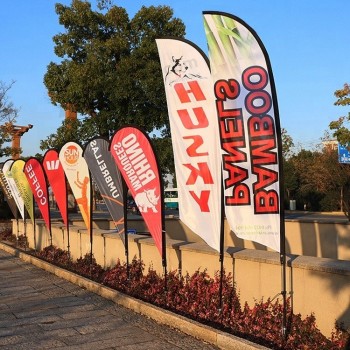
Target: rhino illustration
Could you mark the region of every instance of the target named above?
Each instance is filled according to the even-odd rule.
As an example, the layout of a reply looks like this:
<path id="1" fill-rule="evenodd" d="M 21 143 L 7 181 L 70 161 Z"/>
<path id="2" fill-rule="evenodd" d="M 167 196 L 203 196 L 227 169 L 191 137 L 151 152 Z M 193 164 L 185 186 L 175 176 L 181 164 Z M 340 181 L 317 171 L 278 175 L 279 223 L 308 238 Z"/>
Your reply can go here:
<path id="1" fill-rule="evenodd" d="M 147 212 L 149 207 L 155 214 L 157 210 L 155 206 L 158 204 L 159 196 L 157 197 L 155 194 L 155 189 L 150 189 L 148 190 L 144 190 L 144 192 L 138 193 L 135 197 L 135 202 L 138 207 L 140 212 Z"/>

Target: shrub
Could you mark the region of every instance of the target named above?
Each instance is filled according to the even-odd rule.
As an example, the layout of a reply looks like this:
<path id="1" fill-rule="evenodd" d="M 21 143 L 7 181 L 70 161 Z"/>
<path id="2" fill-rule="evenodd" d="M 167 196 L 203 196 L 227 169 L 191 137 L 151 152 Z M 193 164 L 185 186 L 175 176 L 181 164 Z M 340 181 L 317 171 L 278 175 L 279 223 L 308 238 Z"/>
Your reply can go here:
<path id="1" fill-rule="evenodd" d="M 101 266 L 102 265 L 97 264 L 96 259 L 90 254 L 86 254 L 85 256 L 80 258 L 74 263 L 71 265 L 72 270 L 79 274 L 83 276 L 91 279 L 97 282 L 102 283 L 104 277 L 105 271 Z"/>
<path id="2" fill-rule="evenodd" d="M 0 232 L 0 239 L 3 240 L 13 242 L 17 241 L 16 240 L 16 236 L 12 234 L 12 229 L 5 229 Z"/>
<path id="3" fill-rule="evenodd" d="M 17 246 L 21 248 L 26 248 L 28 245 L 27 237 L 26 236 L 22 234 L 17 236 L 12 233 L 12 229 L 5 229 L 0 232 L 0 240 L 7 241 L 7 242 L 16 243 Z"/>
<path id="4" fill-rule="evenodd" d="M 278 350 L 294 350 L 298 349 L 307 350 L 333 350 L 350 349 L 350 334 L 337 324 L 330 339 L 324 336 L 317 327 L 314 315 L 310 315 L 303 319 L 300 314 L 293 314 L 288 299 L 287 306 L 288 322 L 286 336 L 282 334 L 283 305 L 277 300 L 266 299 L 255 303 L 254 307 L 250 307 L 246 302 L 242 308 L 239 296 L 233 283 L 231 274 L 222 273 L 222 301 L 219 294 L 221 277 L 219 273 L 215 274 L 214 278 L 210 277 L 206 270 L 202 271 L 198 270 L 192 275 L 181 276 L 177 271 L 170 271 L 166 277 L 158 275 L 151 266 L 145 275 L 144 271 L 145 267 L 143 262 L 134 258 L 128 266 L 118 260 L 114 267 L 106 271 L 88 254 L 73 263 L 65 252 L 51 245 L 37 255 L 51 262 L 62 265 L 67 264 L 70 269 L 82 275 L 119 291 L 196 320 L 205 323 L 260 344 Z"/>
<path id="5" fill-rule="evenodd" d="M 51 245 L 47 247 L 46 247 L 42 250 L 36 253 L 36 256 L 47 261 L 55 264 L 61 267 L 67 268 L 71 269 L 72 265 L 72 261 L 68 252 L 56 247 L 52 245 Z"/>
<path id="6" fill-rule="evenodd" d="M 140 283 L 139 282 L 143 275 L 144 268 L 144 264 L 140 261 L 134 258 L 128 267 L 126 263 L 121 264 L 119 259 L 114 267 L 106 272 L 102 281 L 103 284 L 112 288 L 118 290 L 127 294 L 132 295 L 138 294 L 139 287 Z"/>

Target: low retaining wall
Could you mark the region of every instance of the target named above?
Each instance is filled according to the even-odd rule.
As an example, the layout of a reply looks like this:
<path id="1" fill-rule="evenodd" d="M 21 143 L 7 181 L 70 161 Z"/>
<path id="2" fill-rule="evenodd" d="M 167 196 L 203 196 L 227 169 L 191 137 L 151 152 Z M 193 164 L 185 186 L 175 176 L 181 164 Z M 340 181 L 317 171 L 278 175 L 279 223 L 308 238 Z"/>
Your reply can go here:
<path id="1" fill-rule="evenodd" d="M 335 321 L 342 322 L 350 328 L 350 262 L 344 260 L 295 255 L 289 254 L 287 272 L 287 292 L 292 301 L 293 312 L 305 316 L 314 313 L 319 328 L 328 337 L 334 328 Z M 264 250 L 248 249 L 244 247 L 226 246 L 224 264 L 226 272 L 231 272 L 242 302 L 246 301 L 252 306 L 256 300 L 272 298 L 281 292 L 281 267 L 278 253 Z M 218 253 L 201 241 L 193 242 L 186 240 L 167 237 L 167 265 L 168 271 L 180 269 L 184 273 L 192 274 L 199 269 L 206 269 L 210 275 L 214 275 L 220 268 Z M 125 262 L 125 247 L 119 234 L 110 229 L 99 228 L 99 222 L 94 222 L 92 250 L 97 263 L 105 267 L 113 266 L 118 259 Z M 130 260 L 134 257 L 142 259 L 146 266 L 151 266 L 161 274 L 163 270 L 161 263 L 161 258 L 152 238 L 138 234 L 129 234 L 128 239 Z M 22 220 L 18 224 L 14 219 L 13 224 L 13 232 L 26 233 L 31 248 L 39 250 L 51 244 L 51 239 L 42 221 L 38 220 L 34 236 L 32 225 L 28 223 L 24 229 Z M 89 235 L 85 229 L 75 223 L 70 228 L 69 240 L 71 257 L 76 259 L 90 252 L 91 247 Z M 52 223 L 52 244 L 67 251 L 68 241 L 67 233 L 61 223 Z"/>
<path id="2" fill-rule="evenodd" d="M 333 218 L 319 220 L 306 217 L 305 219 L 285 219 L 286 241 L 286 250 L 287 254 L 301 255 L 342 260 L 350 260 L 350 225 L 344 215 L 344 220 Z M 166 230 L 168 238 L 188 242 L 205 243 L 202 239 L 194 233 L 183 223 L 176 217 L 166 219 Z M 241 239 L 235 236 L 225 220 L 225 245 L 240 248 L 269 251 L 269 249 L 258 243 Z M 135 229 L 138 232 L 147 232 L 148 230 L 142 218 L 134 218 L 128 220 L 129 228 Z M 113 222 L 102 218 L 94 220 L 94 227 L 104 230 L 113 229 Z M 85 226 L 80 218 L 79 220 L 72 220 L 73 225 L 80 226 Z"/>

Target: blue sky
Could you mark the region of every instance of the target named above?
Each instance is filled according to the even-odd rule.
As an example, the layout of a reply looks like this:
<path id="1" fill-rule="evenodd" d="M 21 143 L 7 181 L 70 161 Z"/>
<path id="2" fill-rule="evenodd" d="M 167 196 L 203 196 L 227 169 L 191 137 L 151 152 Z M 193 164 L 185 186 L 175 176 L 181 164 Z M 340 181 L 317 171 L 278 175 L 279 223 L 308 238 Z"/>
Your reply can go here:
<path id="1" fill-rule="evenodd" d="M 187 38 L 195 43 L 207 52 L 201 11 L 222 11 L 238 16 L 255 30 L 263 42 L 269 54 L 276 85 L 281 124 L 293 138 L 295 144 L 307 148 L 315 146 L 328 128 L 329 122 L 347 113 L 349 109 L 334 106 L 334 91 L 342 87 L 344 83 L 349 82 L 350 45 L 348 40 L 350 5 L 350 0 L 226 0 L 162 0 L 114 0 L 115 4 L 125 7 L 131 18 L 144 5 L 170 5 L 174 10 L 174 15 L 182 19 L 186 26 Z M 1 45 L 0 62 L 0 81 L 6 83 L 15 82 L 9 93 L 9 98 L 20 111 L 17 124 L 21 125 L 34 124 L 33 128 L 22 137 L 23 156 L 31 156 L 40 151 L 40 141 L 56 131 L 64 118 L 64 111 L 50 103 L 43 81 L 46 68 L 50 61 L 58 61 L 53 51 L 52 37 L 64 29 L 59 25 L 54 6 L 56 2 L 70 5 L 70 0 L 55 1 L 51 0 L 2 0 L 2 10 L 0 14 L 0 41 Z"/>

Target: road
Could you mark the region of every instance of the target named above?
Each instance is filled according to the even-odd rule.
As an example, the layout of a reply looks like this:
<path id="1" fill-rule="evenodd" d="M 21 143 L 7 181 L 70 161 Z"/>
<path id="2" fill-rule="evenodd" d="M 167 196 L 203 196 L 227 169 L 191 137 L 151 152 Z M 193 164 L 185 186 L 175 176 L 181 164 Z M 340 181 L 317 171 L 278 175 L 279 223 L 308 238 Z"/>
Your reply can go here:
<path id="1" fill-rule="evenodd" d="M 310 221 L 331 222 L 338 222 L 345 223 L 349 222 L 349 220 L 345 215 L 344 213 L 338 212 L 319 212 L 299 211 L 286 211 L 285 214 L 285 219 L 288 220 Z"/>

